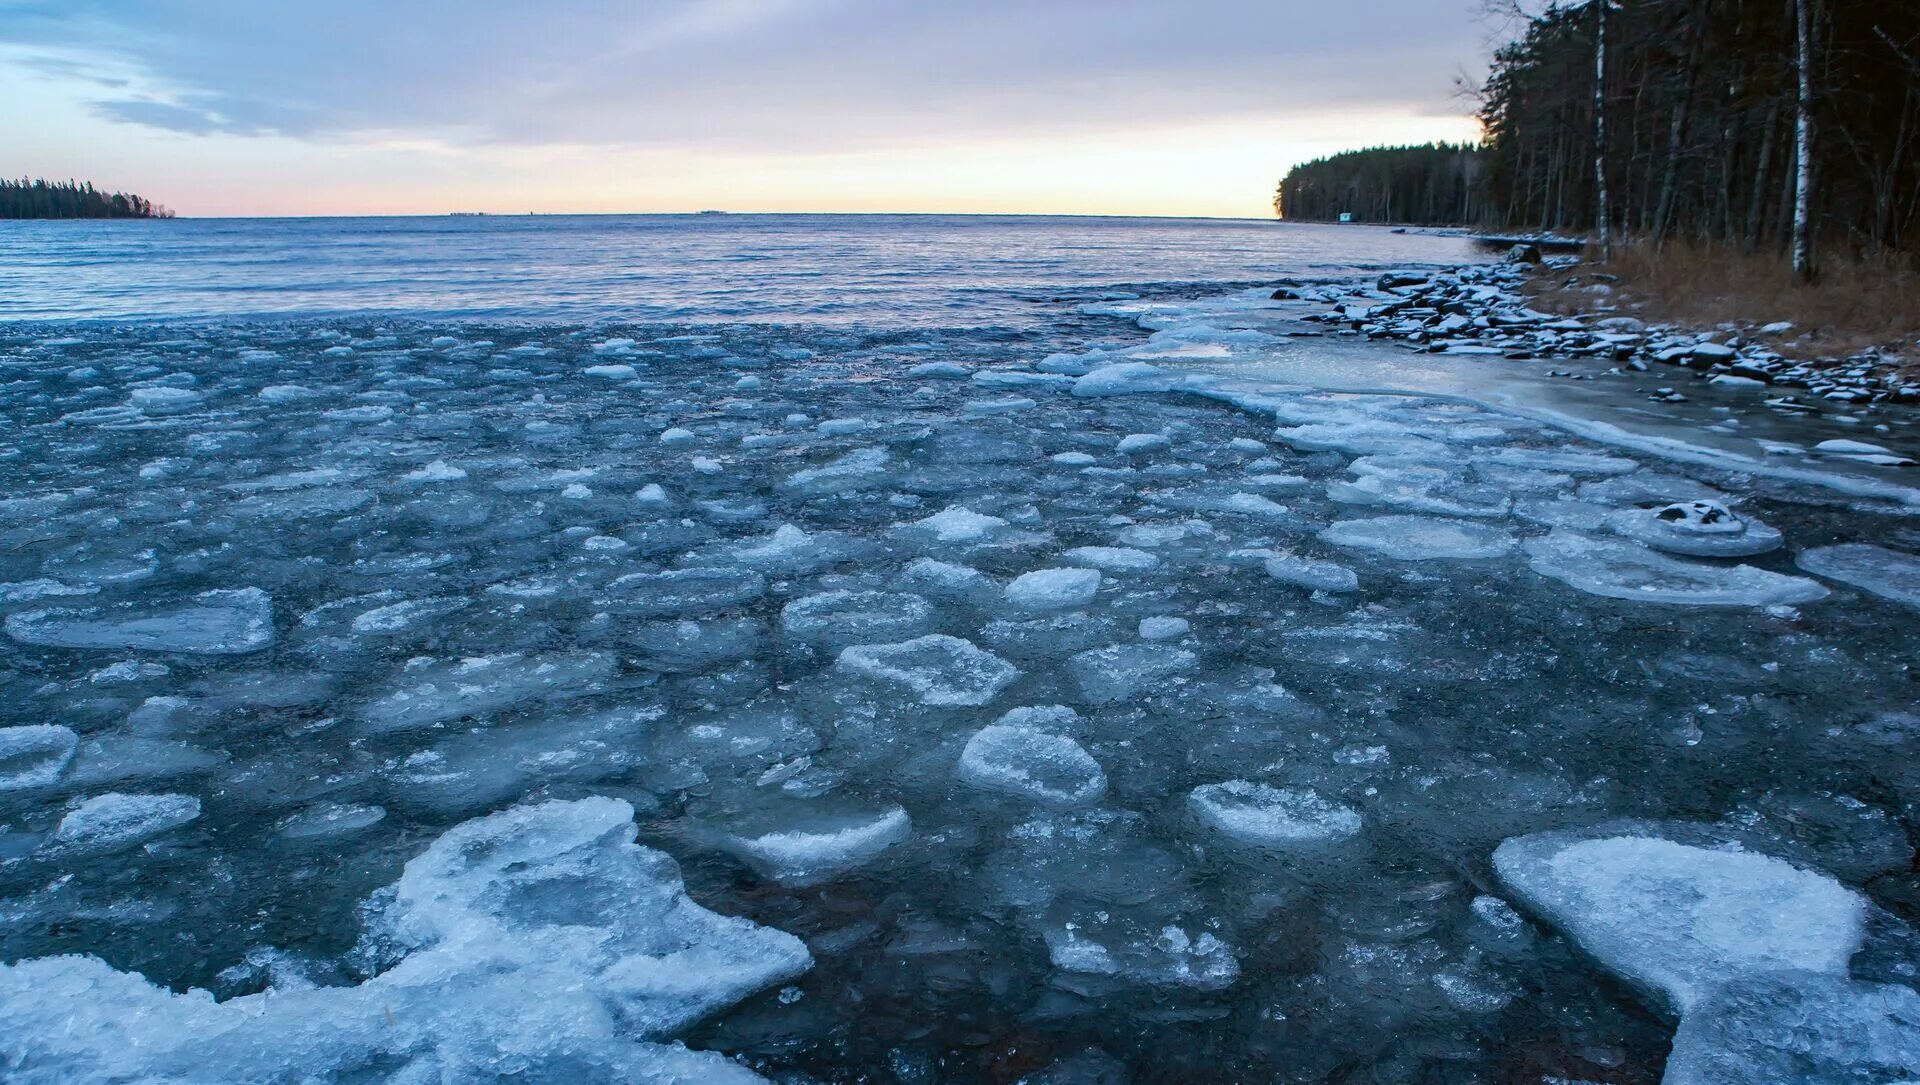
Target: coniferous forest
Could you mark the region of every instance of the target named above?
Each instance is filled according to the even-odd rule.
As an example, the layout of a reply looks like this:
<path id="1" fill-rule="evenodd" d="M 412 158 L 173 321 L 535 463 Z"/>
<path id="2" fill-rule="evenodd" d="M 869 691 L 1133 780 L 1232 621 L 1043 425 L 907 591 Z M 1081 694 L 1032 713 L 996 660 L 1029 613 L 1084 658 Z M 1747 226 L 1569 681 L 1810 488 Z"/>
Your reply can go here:
<path id="1" fill-rule="evenodd" d="M 1466 225 L 1481 219 L 1479 196 L 1482 189 L 1480 150 L 1466 145 L 1430 144 L 1419 146 L 1373 148 L 1339 154 L 1298 166 L 1283 180 L 1275 200 L 1276 209 L 1284 218 L 1335 222 L 1345 212 L 1364 222 Z"/>
<path id="2" fill-rule="evenodd" d="M 1498 52 L 1480 93 L 1484 135 L 1473 198 L 1458 197 L 1459 175 L 1404 167 L 1417 159 L 1406 148 L 1365 152 L 1301 166 L 1282 183 L 1275 205 L 1285 217 L 1324 221 L 1350 211 L 1361 221 L 1452 223 L 1463 219 L 1435 212 L 1471 205 L 1470 221 L 1489 227 L 1630 235 L 1659 241 L 1677 238 L 1789 255 L 1799 242 L 1837 256 L 1872 259 L 1920 253 L 1920 3 L 1883 0 L 1587 0 L 1534 12 L 1512 9 L 1522 30 Z M 1390 179 L 1391 200 L 1381 196 L 1382 177 Z"/>
<path id="3" fill-rule="evenodd" d="M 30 180 L 23 178 L 19 180 L 0 179 L 0 219 L 153 218 L 171 218 L 173 212 L 140 196 L 124 193 L 108 193 L 97 190 L 91 183 L 73 182 L 49 182 L 43 179 Z"/>

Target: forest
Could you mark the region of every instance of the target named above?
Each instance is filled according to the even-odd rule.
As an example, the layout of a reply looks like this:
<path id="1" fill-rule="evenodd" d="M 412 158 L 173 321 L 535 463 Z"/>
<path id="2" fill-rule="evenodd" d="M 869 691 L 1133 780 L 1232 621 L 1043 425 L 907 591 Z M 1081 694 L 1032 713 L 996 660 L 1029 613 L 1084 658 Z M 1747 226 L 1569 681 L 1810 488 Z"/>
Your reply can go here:
<path id="1" fill-rule="evenodd" d="M 173 212 L 140 196 L 124 193 L 105 193 L 86 182 L 49 182 L 43 179 L 11 180 L 0 178 L 0 219 L 172 218 Z"/>
<path id="2" fill-rule="evenodd" d="M 1283 181 L 1275 205 L 1288 218 L 1332 219 L 1345 210 L 1368 222 L 1456 222 L 1431 210 L 1471 203 L 1474 223 L 1492 228 L 1583 232 L 1663 241 L 1674 238 L 1788 255 L 1798 241 L 1840 258 L 1911 261 L 1920 247 L 1920 2 L 1880 0 L 1589 0 L 1537 10 L 1507 7 L 1521 31 L 1497 51 L 1486 81 L 1476 89 L 1485 136 L 1477 160 L 1477 193 L 1462 202 L 1457 175 L 1392 168 L 1404 151 L 1363 152 L 1302 166 Z M 1376 191 L 1381 175 L 1396 179 L 1390 205 Z M 1399 188 L 1409 176 L 1428 186 L 1409 193 Z"/>
<path id="3" fill-rule="evenodd" d="M 1276 211 L 1286 218 L 1314 221 L 1337 221 L 1344 212 L 1363 222 L 1439 225 L 1468 225 L 1481 220 L 1482 153 L 1469 145 L 1429 144 L 1420 146 L 1382 147 L 1346 152 L 1293 168 L 1282 182 L 1275 198 Z"/>

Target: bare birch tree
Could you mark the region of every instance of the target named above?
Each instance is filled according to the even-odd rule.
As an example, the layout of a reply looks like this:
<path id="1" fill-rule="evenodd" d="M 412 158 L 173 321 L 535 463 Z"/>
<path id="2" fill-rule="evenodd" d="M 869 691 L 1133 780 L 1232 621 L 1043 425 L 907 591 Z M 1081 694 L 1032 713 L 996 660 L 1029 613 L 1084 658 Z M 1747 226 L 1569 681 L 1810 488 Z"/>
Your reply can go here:
<path id="1" fill-rule="evenodd" d="M 1792 266 L 1795 276 L 1803 282 L 1810 282 L 1815 275 L 1812 235 L 1812 211 L 1814 199 L 1814 148 L 1813 89 L 1814 21 L 1812 9 L 1815 0 L 1794 0 L 1797 43 L 1796 59 L 1797 77 L 1795 147 L 1796 159 L 1794 205 L 1792 231 Z"/>

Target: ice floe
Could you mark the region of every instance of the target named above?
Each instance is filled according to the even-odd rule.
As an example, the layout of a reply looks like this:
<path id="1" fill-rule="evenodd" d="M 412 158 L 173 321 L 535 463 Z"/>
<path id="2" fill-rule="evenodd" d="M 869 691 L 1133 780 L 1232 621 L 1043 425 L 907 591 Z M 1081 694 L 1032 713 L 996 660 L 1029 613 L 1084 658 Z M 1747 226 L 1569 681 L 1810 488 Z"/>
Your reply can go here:
<path id="1" fill-rule="evenodd" d="M 1624 600 L 1675 605 L 1759 607 L 1813 602 L 1828 596 L 1828 591 L 1816 582 L 1745 565 L 1725 566 L 1676 560 L 1632 541 L 1594 537 L 1558 528 L 1546 536 L 1530 539 L 1524 544 L 1533 570 L 1587 593 Z"/>
<path id="2" fill-rule="evenodd" d="M 62 956 L 0 965 L 0 1049 L 15 1081 L 119 1080 L 236 1082 L 376 1076 L 385 1080 L 501 1080 L 527 1078 L 601 1082 L 755 1082 L 759 1078 L 723 1058 L 664 1042 L 702 1017 L 806 971 L 812 958 L 797 938 L 706 910 L 688 898 L 672 859 L 635 844 L 631 806 L 609 798 L 515 808 L 452 828 L 407 864 L 397 883 L 369 909 L 369 937 L 396 961 L 358 985 L 290 987 L 218 1001 L 201 989 L 177 994 L 90 957 Z"/>
<path id="3" fill-rule="evenodd" d="M 1474 522 L 1413 515 L 1394 515 L 1367 519 L 1338 521 L 1320 532 L 1320 539 L 1332 545 L 1376 552 L 1396 560 L 1473 560 L 1500 557 L 1511 551 L 1516 543 L 1513 536 L 1501 528 Z"/>
<path id="4" fill-rule="evenodd" d="M 1007 793 L 1050 806 L 1067 807 L 1096 802 L 1106 794 L 1107 778 L 1096 760 L 1072 738 L 1023 725 L 1001 723 L 981 729 L 968 740 L 959 759 L 958 778 L 974 787 Z"/>
<path id="5" fill-rule="evenodd" d="M 275 637 L 272 602 L 266 592 L 256 588 L 208 591 L 195 597 L 191 604 L 164 609 L 131 606 L 107 610 L 52 609 L 9 614 L 4 625 L 9 636 L 22 644 L 73 649 L 130 649 L 212 655 L 241 654 L 259 651 L 271 645 Z"/>
<path id="6" fill-rule="evenodd" d="M 1891 550 L 1871 544 L 1850 543 L 1805 550 L 1796 555 L 1796 564 L 1805 571 L 1861 589 L 1882 597 L 1920 608 L 1920 555 Z"/>

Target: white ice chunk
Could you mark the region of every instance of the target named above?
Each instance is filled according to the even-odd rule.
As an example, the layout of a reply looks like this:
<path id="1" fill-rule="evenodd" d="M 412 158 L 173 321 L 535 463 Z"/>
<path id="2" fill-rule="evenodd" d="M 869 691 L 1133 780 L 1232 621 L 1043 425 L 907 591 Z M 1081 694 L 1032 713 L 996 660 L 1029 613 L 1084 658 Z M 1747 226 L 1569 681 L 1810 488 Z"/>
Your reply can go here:
<path id="1" fill-rule="evenodd" d="M 1334 562 L 1310 558 L 1288 553 L 1275 553 L 1264 562 L 1264 568 L 1268 575 L 1278 581 L 1317 591 L 1349 592 L 1358 588 L 1358 576 L 1352 569 Z"/>
<path id="2" fill-rule="evenodd" d="M 1532 570 L 1591 594 L 1640 602 L 1706 606 L 1766 606 L 1804 603 L 1824 598 L 1829 592 L 1816 582 L 1742 565 L 1729 567 L 1677 560 L 1630 541 L 1600 538 L 1557 529 L 1547 536 L 1526 540 Z"/>
<path id="3" fill-rule="evenodd" d="M 202 811 L 199 798 L 176 794 L 140 795 L 109 792 L 88 800 L 67 813 L 59 823 L 51 838 L 53 843 L 64 848 L 95 852 L 118 850 L 138 844 L 196 820 Z"/>
<path id="4" fill-rule="evenodd" d="M 1061 559 L 1070 563 L 1111 573 L 1139 573 L 1152 571 L 1162 563 L 1160 557 L 1147 551 L 1124 547 L 1085 546 L 1071 549 L 1061 555 Z"/>
<path id="5" fill-rule="evenodd" d="M 1069 568 L 1056 568 L 1029 572 L 1018 577 L 1005 588 L 1005 600 L 1016 608 L 1029 611 L 1049 611 L 1083 607 L 1093 601 L 1103 579 L 1097 569 Z"/>
<path id="6" fill-rule="evenodd" d="M 1597 961 L 1672 1010 L 1685 1014 L 1701 1003 L 1717 984 L 1746 975 L 1790 969 L 1844 977 L 1862 938 L 1866 902 L 1830 876 L 1801 869 L 1781 860 L 1732 847 L 1704 848 L 1650 835 L 1596 836 L 1551 832 L 1507 840 L 1494 853 L 1494 866 L 1503 883 L 1531 911 L 1560 930 Z"/>
<path id="7" fill-rule="evenodd" d="M 1171 441 L 1167 436 L 1160 434 L 1142 434 L 1125 435 L 1116 445 L 1116 451 L 1123 455 L 1147 455 L 1171 449 Z"/>
<path id="8" fill-rule="evenodd" d="M 128 606 L 108 611 L 59 609 L 25 612 L 7 616 L 5 627 L 9 636 L 22 643 L 39 646 L 92 649 L 133 649 L 201 654 L 242 654 L 262 650 L 272 643 L 275 635 L 271 598 L 259 588 L 208 591 L 195 597 L 193 605 L 156 610 Z"/>
<path id="9" fill-rule="evenodd" d="M 1862 589 L 1876 595 L 1915 607 L 1920 607 L 1920 555 L 1890 550 L 1875 545 L 1854 543 L 1805 550 L 1796 555 L 1796 564 L 1803 570 Z"/>
<path id="10" fill-rule="evenodd" d="M 1168 392 L 1187 383 L 1189 377 L 1176 371 L 1140 362 L 1131 362 L 1100 367 L 1079 378 L 1073 388 L 1073 395 L 1080 397 L 1097 397 Z"/>
<path id="11" fill-rule="evenodd" d="M 1232 840 L 1277 852 L 1307 852 L 1325 849 L 1356 836 L 1363 826 L 1360 813 L 1304 788 L 1276 788 L 1250 781 L 1236 780 L 1196 787 L 1189 795 L 1188 808 L 1201 823 Z"/>
<path id="12" fill-rule="evenodd" d="M 40 724 L 0 728 L 0 791 L 5 791 L 48 786 L 58 781 L 74 757 L 78 742 L 77 734 L 65 726 Z"/>
<path id="13" fill-rule="evenodd" d="M 1216 991 L 1228 988 L 1239 978 L 1240 968 L 1232 947 L 1210 931 L 1193 932 L 1175 923 L 1154 929 L 1102 911 L 1048 925 L 1043 931 L 1053 966 L 1063 971 L 1152 986 Z"/>
<path id="14" fill-rule="evenodd" d="M 1137 631 L 1142 640 L 1153 641 L 1173 640 L 1187 636 L 1191 631 L 1191 622 L 1184 618 L 1169 616 L 1153 616 L 1140 620 Z"/>
<path id="15" fill-rule="evenodd" d="M 980 600 L 999 595 L 999 586 L 990 578 L 972 567 L 926 558 L 916 560 L 905 567 L 899 577 L 900 586 L 913 588 L 920 592 L 942 598 Z"/>
<path id="16" fill-rule="evenodd" d="M 911 836 L 912 824 L 906 810 L 894 804 L 870 815 L 826 814 L 803 817 L 776 830 L 755 835 L 735 835 L 727 838 L 724 846 L 765 875 L 783 885 L 801 887 L 829 880 L 862 866 Z"/>
<path id="17" fill-rule="evenodd" d="M 1106 794 L 1107 778 L 1096 760 L 1074 739 L 1030 727 L 995 724 L 976 732 L 964 747 L 958 766 L 958 778 L 973 787 L 1016 795 L 1051 807 L 1069 807 L 1096 802 Z"/>
<path id="18" fill-rule="evenodd" d="M 936 541 L 942 543 L 971 543 L 985 541 L 1009 525 L 1007 521 L 998 517 L 980 514 L 961 506 L 953 506 L 916 522 L 912 526 L 930 535 Z"/>
<path id="19" fill-rule="evenodd" d="M 424 483 L 437 483 L 463 480 L 469 476 L 464 469 L 450 465 L 443 460 L 436 460 L 402 476 L 404 481 Z"/>
<path id="20" fill-rule="evenodd" d="M 382 821 L 386 815 L 385 809 L 377 805 L 342 803 L 322 803 L 288 816 L 279 823 L 278 828 L 281 835 L 291 840 L 330 839 L 358 832 Z"/>
<path id="21" fill-rule="evenodd" d="M 515 808 L 455 827 L 408 863 L 399 880 L 371 911 L 374 937 L 405 954 L 396 965 L 357 986 L 287 987 L 217 1003 L 203 990 L 176 994 L 88 957 L 53 957 L 0 966 L 0 1060 L 14 1080 L 37 1083 L 76 1081 L 241 1082 L 374 1078 L 397 1082 L 526 1079 L 610 1083 L 744 1085 L 761 1079 L 718 1056 L 658 1042 L 750 994 L 792 979 L 812 964 L 804 945 L 790 935 L 708 911 L 689 899 L 672 858 L 634 845 L 633 809 L 625 802 L 599 798 Z"/>
<path id="22" fill-rule="evenodd" d="M 883 682 L 898 685 L 912 692 L 922 704 L 944 707 L 985 705 L 1018 677 L 1019 671 L 1007 662 L 965 640 L 939 633 L 895 644 L 857 645 L 844 649 L 838 658 L 839 669 Z"/>
<path id="23" fill-rule="evenodd" d="M 1411 515 L 1396 515 L 1360 520 L 1339 521 L 1322 531 L 1319 538 L 1336 546 L 1376 551 L 1397 560 L 1459 559 L 1464 560 L 1494 558 L 1508 553 L 1514 546 L 1514 538 L 1503 529 L 1480 523 Z"/>

